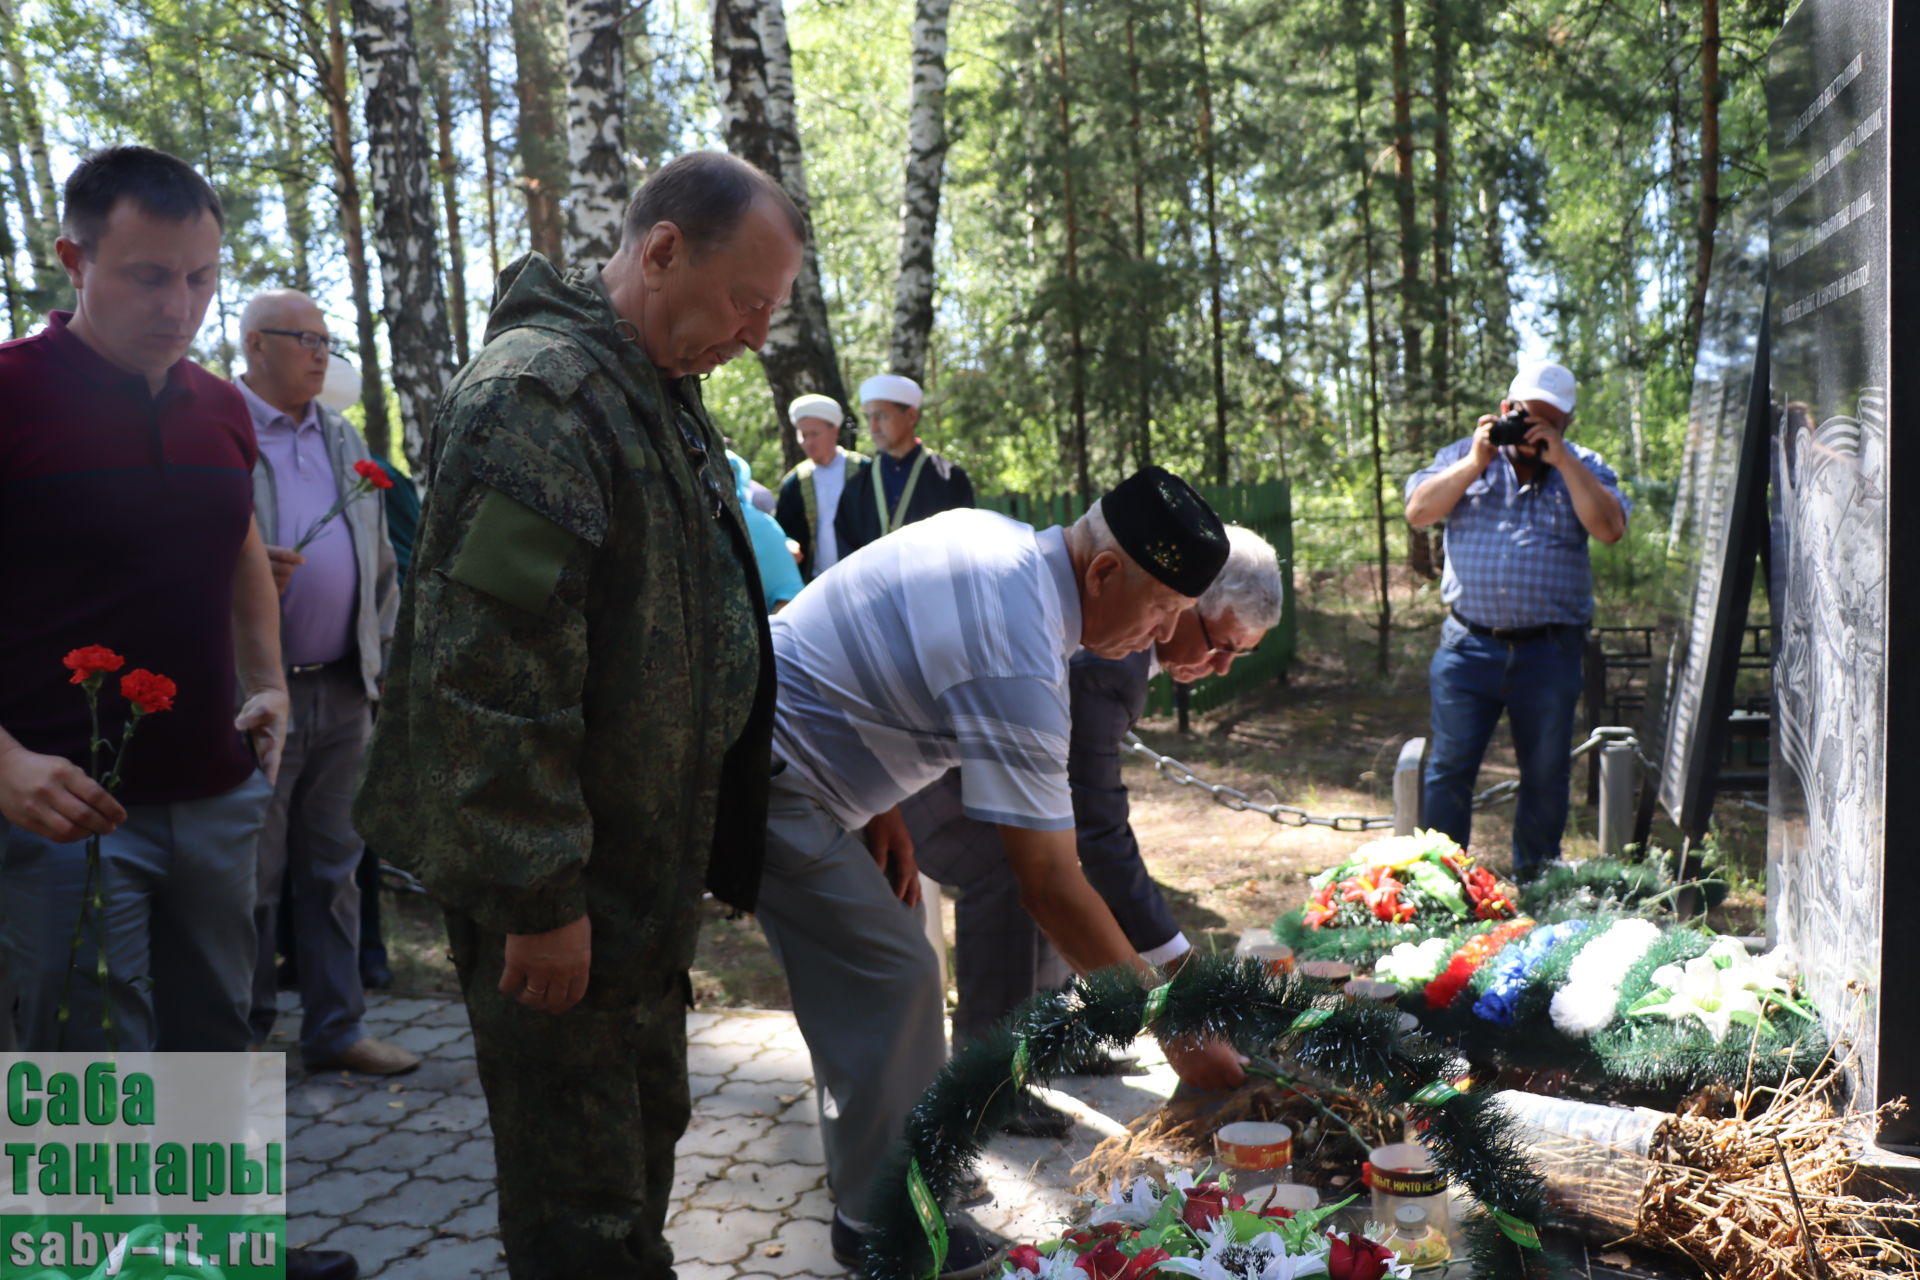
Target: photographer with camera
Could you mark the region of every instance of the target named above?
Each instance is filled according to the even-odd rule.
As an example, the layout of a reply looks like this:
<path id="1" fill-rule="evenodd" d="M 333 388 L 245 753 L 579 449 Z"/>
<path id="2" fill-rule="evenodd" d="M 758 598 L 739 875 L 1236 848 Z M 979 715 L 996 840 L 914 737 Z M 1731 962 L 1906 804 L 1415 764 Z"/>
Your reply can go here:
<path id="1" fill-rule="evenodd" d="M 1612 544 L 1624 535 L 1631 502 L 1620 494 L 1616 474 L 1597 453 L 1564 440 L 1576 403 L 1575 379 L 1559 364 L 1535 362 L 1522 365 L 1496 415 L 1481 416 L 1473 436 L 1448 445 L 1407 482 L 1407 521 L 1416 528 L 1447 521 L 1442 599 L 1451 609 L 1430 667 L 1431 735 L 1423 791 L 1422 825 L 1445 833 L 1465 847 L 1471 832 L 1471 794 L 1482 757 L 1503 708 L 1508 716 L 1521 776 L 1512 842 L 1513 876 L 1525 881 L 1558 856 L 1569 805 L 1570 751 L 1575 709 L 1582 690 L 1582 651 L 1593 608 L 1588 537 Z"/>

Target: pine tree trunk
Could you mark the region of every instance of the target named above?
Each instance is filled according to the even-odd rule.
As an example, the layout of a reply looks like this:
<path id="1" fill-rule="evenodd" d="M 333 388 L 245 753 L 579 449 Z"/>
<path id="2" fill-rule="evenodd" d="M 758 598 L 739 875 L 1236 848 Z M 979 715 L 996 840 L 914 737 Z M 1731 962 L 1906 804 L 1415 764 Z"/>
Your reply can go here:
<path id="1" fill-rule="evenodd" d="M 1142 141 L 1143 128 L 1141 102 L 1140 63 L 1137 51 L 1135 0 L 1127 0 L 1126 33 L 1131 101 L 1129 132 L 1132 172 L 1134 262 L 1144 278 L 1149 266 L 1146 250 L 1145 215 L 1145 181 Z M 1144 468 L 1152 463 L 1151 398 L 1152 394 L 1151 323 L 1145 300 L 1145 289 L 1139 289 L 1135 296 L 1137 344 L 1134 378 L 1136 386 L 1136 457 L 1138 466 Z"/>
<path id="2" fill-rule="evenodd" d="M 492 65 L 493 20 L 490 0 L 478 0 L 477 13 L 476 50 L 478 102 L 485 186 L 484 192 L 490 277 L 496 280 L 500 272 L 497 194 L 497 146 L 493 133 L 494 117 L 494 87 Z"/>
<path id="3" fill-rule="evenodd" d="M 1720 208 L 1719 183 L 1720 152 L 1719 137 L 1719 55 L 1721 43 L 1718 0 L 1703 0 L 1701 42 L 1702 103 L 1700 171 L 1701 193 L 1696 235 L 1696 271 L 1687 320 L 1688 352 L 1698 351 L 1713 257 L 1713 243 Z"/>
<path id="4" fill-rule="evenodd" d="M 786 405 L 800 394 L 819 392 L 848 405 L 847 391 L 836 358 L 811 230 L 810 203 L 796 115 L 790 50 L 781 0 L 715 0 L 712 11 L 712 55 L 728 149 L 778 180 L 808 221 L 809 235 L 789 305 L 774 314 L 760 357 L 772 393 L 785 460 L 791 466 L 803 457 L 786 415 Z"/>
<path id="5" fill-rule="evenodd" d="M 1484 277 L 1488 292 L 1488 341 L 1492 349 L 1488 362 L 1510 359 L 1518 346 L 1512 326 L 1512 296 L 1505 250 L 1505 225 L 1500 213 L 1501 201 L 1498 187 L 1481 186 L 1479 194 L 1482 237 L 1486 259 Z"/>
<path id="6" fill-rule="evenodd" d="M 1227 414 L 1224 372 L 1224 351 L 1222 305 L 1222 268 L 1219 253 L 1215 166 L 1212 138 L 1211 84 L 1208 63 L 1203 0 L 1193 0 L 1199 60 L 1199 143 L 1203 158 L 1209 259 L 1209 280 L 1215 423 L 1210 445 L 1210 472 L 1213 483 L 1223 485 L 1228 482 Z"/>
<path id="7" fill-rule="evenodd" d="M 1391 0 L 1395 194 L 1399 222 L 1400 294 L 1399 310 L 1402 347 L 1402 376 L 1401 399 L 1407 410 L 1404 444 L 1415 455 L 1423 451 L 1422 413 L 1424 409 L 1421 311 L 1424 303 L 1420 269 L 1421 250 L 1415 207 L 1415 184 L 1411 114 L 1411 73 L 1409 63 L 1406 0 Z"/>
<path id="8" fill-rule="evenodd" d="M 1391 627 L 1391 613 L 1387 519 L 1384 495 L 1386 483 L 1382 437 L 1378 364 L 1379 329 L 1376 317 L 1374 281 L 1375 261 L 1371 216 L 1370 171 L 1362 174 L 1360 191 L 1361 227 L 1364 248 L 1363 291 L 1365 305 L 1368 360 L 1368 406 L 1377 546 L 1377 565 L 1379 576 L 1379 611 L 1377 619 L 1377 672 L 1384 677 L 1389 671 Z"/>
<path id="9" fill-rule="evenodd" d="M 279 139 L 283 160 L 279 184 L 286 223 L 288 242 L 293 261 L 292 288 L 311 296 L 313 288 L 309 247 L 313 233 L 308 188 L 309 181 L 306 149 L 303 145 L 297 85 L 287 85 L 279 93 Z"/>
<path id="10" fill-rule="evenodd" d="M 889 357 L 890 371 L 924 382 L 933 311 L 935 234 L 947 143 L 944 105 L 946 82 L 947 26 L 950 0 L 917 0 L 912 28 L 912 68 L 905 189 L 902 205 L 900 250 Z"/>
<path id="11" fill-rule="evenodd" d="M 28 165 L 22 166 L 15 155 L 16 173 L 22 193 L 22 209 L 28 216 L 24 227 L 35 275 L 35 291 L 41 304 L 49 307 L 65 294 L 67 282 L 52 248 L 59 235 L 59 205 L 51 170 L 50 155 L 38 99 L 22 55 L 15 0 L 0 0 L 0 45 L 11 80 L 10 99 L 17 142 L 25 146 Z M 33 183 L 33 201 L 24 199 L 29 165 Z"/>
<path id="12" fill-rule="evenodd" d="M 567 186 L 565 142 L 556 97 L 561 81 L 552 46 L 554 23 L 549 0 L 510 0 L 512 33 L 516 60 L 515 88 L 518 102 L 517 147 L 522 169 L 528 234 L 531 247 L 558 265 L 564 265 L 564 230 L 560 199 Z"/>
<path id="13" fill-rule="evenodd" d="M 567 212 L 566 252 L 570 262 L 596 265 L 612 257 L 619 244 L 628 194 L 624 160 L 625 62 L 621 20 L 628 8 L 624 0 L 563 0 L 569 58 L 567 109 L 568 160 L 571 183 Z"/>
<path id="14" fill-rule="evenodd" d="M 1085 378 L 1085 356 L 1081 316 L 1081 301 L 1078 265 L 1078 218 L 1075 194 L 1070 70 L 1066 42 L 1065 0 L 1055 0 L 1057 68 L 1060 81 L 1058 106 L 1062 137 L 1062 175 L 1064 199 L 1065 256 L 1068 284 L 1070 411 L 1067 457 L 1074 471 L 1076 490 L 1084 503 L 1091 498 L 1089 444 L 1086 417 Z"/>
<path id="15" fill-rule="evenodd" d="M 1434 0 L 1433 156 L 1432 333 L 1429 386 L 1432 405 L 1447 439 L 1455 435 L 1452 389 L 1452 329 L 1451 325 L 1453 228 L 1452 215 L 1451 91 L 1454 71 L 1455 40 L 1451 0 Z"/>
<path id="16" fill-rule="evenodd" d="M 452 43 L 453 14 L 451 0 L 437 0 L 428 8 L 433 56 L 430 75 L 437 142 L 436 171 L 447 236 L 446 290 L 452 330 L 459 365 L 464 365 L 470 357 L 465 251 L 460 212 L 458 172 L 460 165 L 453 143 L 453 80 L 455 68 Z"/>
<path id="17" fill-rule="evenodd" d="M 365 92 L 375 245 L 382 266 L 383 309 L 389 340 L 393 383 L 400 408 L 406 455 L 416 473 L 424 467 L 427 430 L 452 371 L 447 316 L 433 211 L 428 145 L 420 104 L 421 88 L 408 0 L 353 0 L 354 36 Z"/>
<path id="18" fill-rule="evenodd" d="M 330 159 L 335 173 L 335 190 L 341 218 L 341 231 L 355 313 L 365 429 L 364 434 L 372 451 L 392 458 L 391 427 L 381 358 L 377 344 L 377 319 L 371 303 L 370 271 L 366 253 L 361 192 L 354 157 L 341 0 L 327 0 L 327 49 L 316 68 L 328 108 L 330 131 Z"/>

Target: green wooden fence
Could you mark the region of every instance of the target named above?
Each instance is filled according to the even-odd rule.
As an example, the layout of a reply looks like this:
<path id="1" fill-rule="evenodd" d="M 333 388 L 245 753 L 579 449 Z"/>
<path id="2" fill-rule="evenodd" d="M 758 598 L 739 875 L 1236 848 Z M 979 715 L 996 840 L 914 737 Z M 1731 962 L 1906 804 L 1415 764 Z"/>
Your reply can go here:
<path id="1" fill-rule="evenodd" d="M 1283 680 L 1296 653 L 1296 614 L 1291 582 L 1293 551 L 1291 493 L 1286 481 L 1268 481 L 1250 484 L 1221 486 L 1196 486 L 1223 520 L 1252 529 L 1276 548 L 1284 581 L 1288 582 L 1281 621 L 1266 637 L 1255 654 L 1237 660 L 1227 675 L 1208 678 L 1192 687 L 1189 704 L 1196 711 L 1207 711 L 1244 693 Z M 1076 495 L 1001 494 L 981 497 L 978 504 L 1040 528 L 1070 523 L 1083 513 L 1084 505 Z M 1161 674 L 1149 689 L 1148 712 L 1165 713 L 1172 708 L 1172 692 L 1169 680 Z"/>

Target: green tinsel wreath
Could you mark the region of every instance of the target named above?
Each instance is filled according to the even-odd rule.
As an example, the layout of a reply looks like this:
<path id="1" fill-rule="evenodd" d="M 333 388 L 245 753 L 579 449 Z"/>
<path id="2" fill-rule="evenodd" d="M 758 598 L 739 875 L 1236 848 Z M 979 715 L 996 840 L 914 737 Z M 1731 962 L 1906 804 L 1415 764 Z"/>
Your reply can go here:
<path id="1" fill-rule="evenodd" d="M 1540 1248 L 1539 1231 L 1550 1215 L 1541 1178 L 1531 1167 L 1511 1117 L 1483 1090 L 1454 1088 L 1465 1066 L 1453 1052 L 1399 1034 L 1395 1011 L 1341 999 L 1329 985 L 1293 976 L 1274 977 L 1255 961 L 1195 958 L 1169 983 L 1149 993 L 1127 971 L 1107 971 L 1079 980 L 1068 990 L 1037 995 L 997 1031 L 965 1048 L 945 1066 L 908 1116 L 902 1146 L 883 1173 L 867 1218 L 877 1226 L 867 1236 L 864 1274 L 871 1280 L 924 1280 L 937 1269 L 930 1237 L 945 1238 L 939 1214 L 965 1181 L 984 1145 L 1011 1116 L 1022 1084 L 1048 1080 L 1076 1058 L 1126 1047 L 1145 1028 L 1159 1038 L 1222 1037 L 1246 1052 L 1264 1053 L 1276 1047 L 1344 1088 L 1373 1094 L 1384 1105 L 1408 1109 L 1437 1167 L 1485 1206 L 1467 1224 L 1476 1276 L 1492 1280 L 1537 1280 L 1569 1274 L 1565 1262 Z"/>

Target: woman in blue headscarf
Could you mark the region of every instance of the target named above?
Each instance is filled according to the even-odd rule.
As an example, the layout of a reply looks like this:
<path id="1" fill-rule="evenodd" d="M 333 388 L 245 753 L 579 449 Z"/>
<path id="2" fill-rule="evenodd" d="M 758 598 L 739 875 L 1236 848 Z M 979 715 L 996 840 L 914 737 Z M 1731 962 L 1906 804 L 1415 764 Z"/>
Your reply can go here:
<path id="1" fill-rule="evenodd" d="M 789 547 L 785 533 L 772 516 L 752 505 L 749 498 L 750 467 L 743 458 L 729 450 L 727 456 L 735 477 L 736 493 L 752 542 L 767 606 L 770 612 L 777 610 L 801 591 L 803 583 L 795 556 Z"/>

